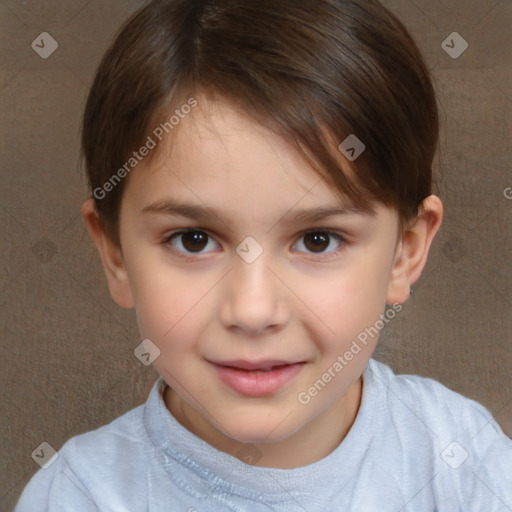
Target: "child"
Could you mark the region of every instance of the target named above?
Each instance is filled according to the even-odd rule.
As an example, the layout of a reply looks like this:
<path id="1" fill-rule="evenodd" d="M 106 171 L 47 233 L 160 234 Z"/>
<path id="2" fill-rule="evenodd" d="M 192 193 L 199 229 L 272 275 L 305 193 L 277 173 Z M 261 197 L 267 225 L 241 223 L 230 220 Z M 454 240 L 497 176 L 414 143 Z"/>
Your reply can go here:
<path id="1" fill-rule="evenodd" d="M 398 314 L 424 267 L 429 249 L 442 220 L 442 202 L 432 192 L 432 163 L 439 133 L 436 100 L 427 69 L 416 46 L 400 22 L 376 0 L 155 0 L 139 11 L 124 27 L 101 63 L 86 106 L 82 142 L 92 197 L 81 208 L 87 227 L 101 255 L 111 295 L 120 306 L 135 309 L 142 342 L 134 351 L 144 364 L 152 363 L 160 374 L 146 403 L 98 430 L 72 438 L 61 449 L 55 461 L 34 475 L 22 495 L 15 512 L 170 511 L 188 512 L 269 511 L 512 511 L 512 444 L 486 409 L 427 378 L 394 375 L 389 367 L 371 359 L 381 327 Z"/>

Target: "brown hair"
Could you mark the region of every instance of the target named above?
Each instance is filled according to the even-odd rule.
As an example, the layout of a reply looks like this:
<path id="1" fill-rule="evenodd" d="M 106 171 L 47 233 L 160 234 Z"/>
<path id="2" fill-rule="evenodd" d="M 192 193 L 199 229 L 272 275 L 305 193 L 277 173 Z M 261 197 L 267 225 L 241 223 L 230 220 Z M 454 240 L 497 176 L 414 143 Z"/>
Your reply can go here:
<path id="1" fill-rule="evenodd" d="M 271 128 L 297 146 L 322 176 L 331 183 L 342 196 L 366 211 L 373 211 L 372 203 L 377 201 L 397 209 L 401 228 L 417 215 L 420 202 L 431 194 L 433 160 L 438 140 L 438 114 L 435 94 L 426 66 L 415 43 L 400 21 L 376 0 L 154 0 L 137 12 L 122 28 L 101 62 L 85 108 L 82 133 L 82 149 L 90 187 L 102 225 L 117 244 L 120 203 L 127 176 L 112 183 L 112 177 L 144 142 L 155 126 L 164 120 L 179 97 L 183 102 L 197 94 L 220 95 L 236 102 L 259 123 Z M 341 167 L 348 162 L 336 147 L 350 134 L 355 134 L 367 148 L 356 161 L 350 163 L 350 175 Z M 114 186 L 102 188 L 109 180 Z"/>

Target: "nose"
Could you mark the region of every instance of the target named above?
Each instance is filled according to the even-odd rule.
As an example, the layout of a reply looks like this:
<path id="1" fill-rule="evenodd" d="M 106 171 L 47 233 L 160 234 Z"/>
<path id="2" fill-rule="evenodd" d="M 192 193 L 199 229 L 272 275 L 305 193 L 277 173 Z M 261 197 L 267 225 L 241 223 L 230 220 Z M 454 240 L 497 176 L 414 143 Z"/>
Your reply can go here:
<path id="1" fill-rule="evenodd" d="M 277 277 L 278 272 L 270 268 L 269 263 L 263 253 L 255 262 L 248 263 L 236 255 L 233 269 L 226 280 L 220 312 L 220 320 L 227 329 L 234 330 L 239 330 L 250 336 L 255 336 L 282 329 L 289 319 L 289 310 L 286 300 L 286 288 L 282 281 Z"/>

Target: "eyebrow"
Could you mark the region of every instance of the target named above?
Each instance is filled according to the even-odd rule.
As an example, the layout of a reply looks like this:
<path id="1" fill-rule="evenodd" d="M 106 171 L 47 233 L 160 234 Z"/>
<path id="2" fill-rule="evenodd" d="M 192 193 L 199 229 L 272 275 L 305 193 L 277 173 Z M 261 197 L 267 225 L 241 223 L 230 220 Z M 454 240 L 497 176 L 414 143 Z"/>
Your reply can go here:
<path id="1" fill-rule="evenodd" d="M 217 217 L 223 224 L 229 224 L 229 222 L 222 212 L 214 208 L 196 204 L 192 204 L 170 200 L 162 200 L 149 205 L 140 210 L 142 214 L 149 213 L 173 216 L 179 216 L 201 221 L 211 220 L 213 216 Z M 280 222 L 284 224 L 290 224 L 302 222 L 312 222 L 335 216 L 360 215 L 370 217 L 376 217 L 376 212 L 374 208 L 365 209 L 356 205 L 340 206 L 331 207 L 318 207 L 309 209 L 291 210 L 280 218 Z"/>

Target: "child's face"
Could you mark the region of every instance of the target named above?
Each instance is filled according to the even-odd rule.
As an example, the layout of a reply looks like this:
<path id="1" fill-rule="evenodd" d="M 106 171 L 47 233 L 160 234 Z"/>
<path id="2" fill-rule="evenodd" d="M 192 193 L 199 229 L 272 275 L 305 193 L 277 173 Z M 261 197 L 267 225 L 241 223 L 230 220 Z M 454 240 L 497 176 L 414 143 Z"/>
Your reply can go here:
<path id="1" fill-rule="evenodd" d="M 172 148 L 164 152 L 147 168 L 139 167 L 132 173 L 121 204 L 120 237 L 127 274 L 142 338 L 149 338 L 162 351 L 153 364 L 176 392 L 171 402 L 176 416 L 189 409 L 190 429 L 208 429 L 243 442 L 264 443 L 285 439 L 328 411 L 353 406 L 346 400 L 359 400 L 359 396 L 347 392 L 357 384 L 378 339 L 369 337 L 365 346 L 344 365 L 316 395 L 307 391 L 348 351 L 359 334 L 377 323 L 389 297 L 393 267 L 397 253 L 398 227 L 396 211 L 377 205 L 377 216 L 354 213 L 334 215 L 320 219 L 293 218 L 302 211 L 342 207 L 336 194 L 285 141 L 237 112 L 227 103 L 210 104 L 207 116 L 199 107 L 180 123 Z M 284 375 L 221 371 L 215 363 L 238 360 L 256 363 L 272 360 L 299 364 L 284 371 Z M 207 213 L 202 217 L 172 215 L 170 204 L 184 204 Z M 177 236 L 169 240 L 172 233 L 193 228 L 197 236 Z"/>

